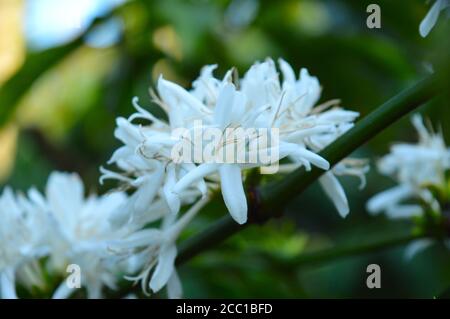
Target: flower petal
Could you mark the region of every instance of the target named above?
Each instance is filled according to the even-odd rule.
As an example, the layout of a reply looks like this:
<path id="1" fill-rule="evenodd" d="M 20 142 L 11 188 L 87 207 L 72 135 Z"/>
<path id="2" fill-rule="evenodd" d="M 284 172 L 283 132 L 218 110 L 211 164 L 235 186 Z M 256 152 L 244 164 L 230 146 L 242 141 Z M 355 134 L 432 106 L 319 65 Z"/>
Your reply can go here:
<path id="1" fill-rule="evenodd" d="M 76 223 L 77 217 L 82 208 L 84 201 L 84 186 L 80 177 L 76 174 L 72 174 L 57 172 L 53 172 L 50 176 L 47 184 L 46 191 L 47 200 L 53 215 L 59 222 L 63 222 L 68 225 L 73 225 Z M 72 226 L 68 226 L 69 229 Z"/>
<path id="2" fill-rule="evenodd" d="M 3 299 L 16 299 L 18 298 L 15 290 L 15 286 L 14 269 L 12 268 L 7 268 L 0 272 L 0 297 Z"/>
<path id="3" fill-rule="evenodd" d="M 174 193 L 179 193 L 193 184 L 197 182 L 203 178 L 213 173 L 218 169 L 219 165 L 214 163 L 203 163 L 198 166 L 190 171 L 179 180 L 175 185 L 173 189 Z"/>
<path id="4" fill-rule="evenodd" d="M 406 218 L 408 219 L 415 216 L 420 216 L 423 212 L 423 208 L 419 205 L 408 204 L 406 205 L 394 205 L 387 207 L 386 212 L 386 214 L 389 218 L 394 219 L 399 219 Z"/>
<path id="5" fill-rule="evenodd" d="M 237 165 L 229 164 L 225 164 L 220 167 L 219 174 L 220 172 L 222 194 L 226 205 L 230 213 L 234 220 L 240 224 L 246 223 L 247 219 L 247 202 L 242 182 L 242 179 L 240 167 Z"/>
<path id="6" fill-rule="evenodd" d="M 437 0 L 433 5 L 425 17 L 420 24 L 419 28 L 419 32 L 422 37 L 426 37 L 435 25 L 439 16 L 440 11 L 445 7 L 445 4 L 443 0 Z"/>
<path id="7" fill-rule="evenodd" d="M 433 241 L 430 239 L 421 239 L 413 242 L 408 245 L 405 249 L 404 256 L 407 261 L 411 261 L 416 255 L 432 245 Z"/>
<path id="8" fill-rule="evenodd" d="M 148 208 L 155 197 L 161 185 L 164 175 L 164 169 L 161 165 L 152 175 L 150 175 L 147 179 L 143 185 L 136 191 L 136 200 L 134 204 L 134 209 L 138 212 L 144 211 Z"/>
<path id="9" fill-rule="evenodd" d="M 164 287 L 169 280 L 175 270 L 174 264 L 177 254 L 177 249 L 175 245 L 170 245 L 161 248 L 161 251 L 159 255 L 159 260 L 151 279 L 149 285 L 153 292 L 157 292 Z"/>
<path id="10" fill-rule="evenodd" d="M 176 270 L 174 270 L 167 284 L 167 288 L 168 296 L 169 299 L 178 299 L 182 298 L 183 292 L 182 285 Z"/>
<path id="11" fill-rule="evenodd" d="M 176 182 L 176 175 L 175 166 L 172 164 L 167 167 L 167 172 L 166 181 L 163 187 L 163 190 L 164 196 L 172 214 L 176 214 L 179 212 L 181 204 L 179 196 L 175 193 L 173 192 L 173 188 Z"/>
<path id="12" fill-rule="evenodd" d="M 280 143 L 279 155 L 280 159 L 288 155 L 296 161 L 304 163 L 305 159 L 309 162 L 322 169 L 327 170 L 331 167 L 328 161 L 317 154 L 313 152 L 308 150 L 303 146 L 291 143 Z"/>
<path id="13" fill-rule="evenodd" d="M 224 85 L 219 94 L 216 106 L 214 112 L 214 123 L 218 125 L 221 130 L 230 124 L 233 113 L 233 103 L 235 91 L 234 84 L 228 83 Z"/>
<path id="14" fill-rule="evenodd" d="M 389 189 L 378 194 L 374 196 L 368 201 L 367 205 L 367 209 L 370 213 L 375 214 L 379 213 L 382 211 L 387 209 L 388 207 L 396 204 L 402 200 L 407 198 L 413 193 L 410 187 L 406 185 L 401 185 Z"/>
<path id="15" fill-rule="evenodd" d="M 63 281 L 58 287 L 55 291 L 52 296 L 52 299 L 66 299 L 70 297 L 70 295 L 76 290 L 73 288 L 69 288 L 69 286 L 67 284 L 66 280 L 63 280 Z"/>
<path id="16" fill-rule="evenodd" d="M 329 198 L 332 200 L 341 217 L 345 218 L 349 212 L 349 207 L 347 199 L 344 190 L 342 186 L 332 172 L 328 172 L 319 178 L 320 184 Z"/>
<path id="17" fill-rule="evenodd" d="M 152 228 L 147 228 L 149 229 L 144 229 L 137 232 L 133 233 L 129 236 L 123 239 L 119 239 L 109 242 L 108 245 L 113 249 L 120 249 L 122 248 L 127 249 L 137 247 L 147 246 L 151 245 L 155 245 L 161 242 L 163 234 L 160 230 Z"/>
<path id="18" fill-rule="evenodd" d="M 295 74 L 290 64 L 288 63 L 284 60 L 280 58 L 278 61 L 280 68 L 282 72 L 283 78 L 283 84 L 286 84 L 284 83 L 291 85 L 295 84 L 296 81 Z"/>

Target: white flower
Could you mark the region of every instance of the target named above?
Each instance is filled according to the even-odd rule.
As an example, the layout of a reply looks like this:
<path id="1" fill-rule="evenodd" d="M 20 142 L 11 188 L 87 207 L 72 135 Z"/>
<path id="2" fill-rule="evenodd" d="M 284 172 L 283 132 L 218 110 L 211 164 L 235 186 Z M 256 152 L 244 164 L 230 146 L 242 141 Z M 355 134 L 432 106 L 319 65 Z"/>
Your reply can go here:
<path id="1" fill-rule="evenodd" d="M 31 200 L 26 199 L 23 195 L 16 196 L 10 188 L 5 188 L 0 198 L 0 298 L 17 298 L 15 287 L 17 273 L 22 270 L 40 257 L 48 254 L 48 248 L 45 243 L 47 229 L 45 221 L 46 217 L 43 211 Z M 35 191 L 31 189 L 30 193 L 32 198 Z"/>
<path id="2" fill-rule="evenodd" d="M 203 163 L 193 169 L 177 182 L 172 189 L 174 193 L 179 194 L 186 189 L 189 185 L 217 172 L 219 173 L 221 190 L 226 205 L 231 215 L 240 225 L 247 221 L 247 203 L 242 182 L 242 172 L 241 174 L 242 165 L 238 164 L 228 163 L 221 164 L 217 163 Z M 223 130 L 227 127 L 243 126 L 239 123 L 244 114 L 246 100 L 244 95 L 236 90 L 233 84 L 227 82 L 219 91 L 212 119 L 212 126 Z M 217 148 L 222 147 L 219 144 Z M 226 141 L 221 143 L 226 144 Z"/>
<path id="3" fill-rule="evenodd" d="M 110 241 L 109 244 L 111 250 L 117 254 L 121 255 L 125 258 L 132 258 L 134 263 L 143 269 L 138 276 L 128 276 L 127 279 L 141 281 L 142 289 L 146 294 L 149 289 L 155 293 L 167 285 L 169 298 L 179 298 L 182 294 L 181 284 L 175 269 L 175 261 L 177 254 L 176 241 L 182 231 L 208 201 L 209 197 L 206 196 L 195 204 L 184 214 L 177 220 L 175 215 L 171 214 L 165 215 L 160 228 L 146 228 L 132 233 L 120 239 Z"/>
<path id="4" fill-rule="evenodd" d="M 102 287 L 105 285 L 114 290 L 117 279 L 117 274 L 120 269 L 114 260 L 110 259 L 107 250 L 107 242 L 124 235 L 124 230 L 111 227 L 109 220 L 112 213 L 126 201 L 126 195 L 118 192 L 102 196 L 91 195 L 85 198 L 83 183 L 77 174 L 53 172 L 50 176 L 47 184 L 46 195 L 42 199 L 50 216 L 49 223 L 52 231 L 49 235 L 50 255 L 50 269 L 66 274 L 66 265 L 75 264 L 81 268 L 81 283 L 87 290 L 89 298 L 100 298 L 102 294 Z M 73 291 L 64 280 L 54 294 L 53 298 L 67 298 Z"/>
<path id="5" fill-rule="evenodd" d="M 435 25 L 437 21 L 441 11 L 443 11 L 448 7 L 450 6 L 450 2 L 447 0 L 436 0 L 429 11 L 425 17 L 422 21 L 419 27 L 419 32 L 422 37 L 426 37 Z"/>
<path id="6" fill-rule="evenodd" d="M 437 201 L 426 187 L 433 185 L 439 188 L 445 187 L 445 173 L 450 167 L 450 150 L 446 148 L 442 135 L 429 132 L 424 125 L 422 119 L 418 114 L 412 118 L 412 122 L 419 134 L 419 140 L 418 144 L 397 144 L 391 147 L 391 152 L 379 161 L 378 166 L 380 172 L 395 179 L 398 185 L 376 195 L 368 201 L 367 206 L 369 212 L 376 214 L 384 211 L 390 218 L 407 218 L 413 216 L 421 215 L 423 211 L 422 207 L 418 204 L 403 204 L 407 200 L 422 200 L 435 209 L 439 209 Z"/>
<path id="7" fill-rule="evenodd" d="M 281 86 L 275 66 L 271 59 L 263 63 L 256 63 L 245 75 L 241 82 L 241 91 L 237 90 L 231 83 L 219 85 L 215 81 L 207 80 L 200 82 L 204 75 L 195 83 L 211 83 L 203 92 L 215 92 L 209 96 L 216 96 L 212 125 L 222 129 L 226 127 L 254 127 L 279 128 L 281 136 L 279 143 L 279 158 L 289 157 L 309 170 L 312 164 L 326 170 L 329 166 L 328 162 L 315 153 L 312 148 L 323 148 L 325 143 L 331 142 L 328 134 L 333 133 L 334 140 L 344 129 L 350 128 L 349 124 L 359 114 L 352 112 L 336 109 L 323 114 L 314 114 L 318 110 L 312 110 L 320 95 L 320 87 L 316 78 L 311 78 L 306 70 L 302 70 L 303 76 L 301 81 L 296 82 L 294 76 L 290 77 L 292 70 L 286 62 L 280 61 L 286 79 Z M 195 180 L 219 171 L 222 193 L 227 207 L 233 218 L 239 223 L 245 223 L 247 219 L 247 205 L 242 184 L 241 170 L 249 166 L 225 163 L 221 165 L 207 163 L 199 166 L 188 174 L 176 184 L 174 191 L 178 192 Z M 332 185 L 326 184 L 329 195 L 333 196 Z M 316 141 L 311 139 L 317 137 Z"/>
<path id="8" fill-rule="evenodd" d="M 427 130 L 420 115 L 414 115 L 411 120 L 418 133 L 420 141 L 416 144 L 399 143 L 391 147 L 391 151 L 378 162 L 378 169 L 382 174 L 392 177 L 398 185 L 381 192 L 370 199 L 367 203 L 367 209 L 372 214 L 377 214 L 384 212 L 389 218 L 398 219 L 424 215 L 428 209 L 442 213 L 440 205 L 428 187 L 439 189 L 447 188 L 446 173 L 450 168 L 450 149 L 446 147 L 441 133 L 434 133 L 431 129 Z M 433 244 L 435 240 L 428 238 L 415 240 L 405 248 L 405 258 L 409 260 Z M 450 247 L 450 240 L 443 240 L 444 244 Z"/>
<path id="9" fill-rule="evenodd" d="M 202 152 L 207 150 L 218 156 L 224 148 L 238 146 L 243 142 L 227 135 L 226 130 L 276 129 L 279 134 L 279 142 L 265 146 L 265 150 L 276 151 L 279 159 L 290 158 L 296 167 L 303 166 L 309 171 L 313 166 L 326 170 L 330 168 L 328 161 L 316 154 L 352 127 L 358 113 L 341 109 L 336 100 L 316 106 L 320 97 L 321 89 L 318 79 L 310 75 L 306 69 L 302 69 L 298 81 L 291 67 L 281 59 L 279 63 L 284 78 L 281 82 L 275 64 L 270 58 L 261 63 L 255 63 L 242 78 L 238 79 L 236 69 L 229 70 L 221 80 L 213 76 L 216 65 L 205 66 L 189 91 L 161 77 L 158 81 L 156 93 L 152 92 L 153 101 L 167 113 L 168 122 L 159 119 L 140 106 L 134 98 L 133 103 L 137 112 L 127 118 L 118 118 L 115 135 L 123 144 L 111 157 L 109 164 L 115 164 L 120 172 L 115 172 L 102 168 L 101 183 L 106 179 L 117 179 L 123 187 L 133 189 L 133 194 L 111 214 L 112 224 L 119 229 L 126 228 L 129 233 L 111 243 L 111 249 L 121 256 L 133 261 L 137 269 L 144 269 L 135 279 L 141 280 L 144 290 L 158 291 L 167 284 L 170 296 L 179 295 L 180 285 L 174 266 L 176 255 L 175 241 L 181 231 L 195 215 L 207 199 L 209 189 L 220 188 L 225 204 L 234 220 L 240 224 L 247 222 L 247 201 L 243 184 L 247 169 L 267 166 L 261 159 L 254 162 L 224 161 L 209 162 L 205 161 L 184 162 L 175 160 L 172 151 L 180 143 L 192 144 Z M 348 203 L 343 189 L 335 175 L 349 174 L 360 177 L 363 183 L 367 167 L 363 161 L 345 159 L 321 178 L 321 183 L 327 195 L 332 199 L 342 217 L 348 213 Z M 190 132 L 214 129 L 222 133 L 220 139 L 206 145 L 182 135 L 173 134 L 180 128 Z M 246 136 L 245 158 L 253 154 L 250 145 L 259 143 L 261 136 L 255 135 Z M 179 217 L 181 207 L 195 203 L 187 213 Z M 134 124 L 137 118 L 147 123 L 140 125 Z M 160 223 L 161 227 L 148 227 Z"/>
<path id="10" fill-rule="evenodd" d="M 212 75 L 216 65 L 204 66 L 198 79 L 194 80 L 192 90 L 188 91 L 179 86 L 160 77 L 157 86 L 158 96 L 153 92 L 154 101 L 168 114 L 168 123 L 161 121 L 133 101 L 137 112 L 127 120 L 119 117 L 115 136 L 125 144 L 115 152 L 109 163 L 115 163 L 122 173 L 116 173 L 103 169 L 102 181 L 107 178 L 118 179 L 129 187 L 137 188 L 124 209 L 120 209 L 115 219 L 119 225 L 133 220 L 135 215 L 143 216 L 154 201 L 164 200 L 171 211 L 175 215 L 184 204 L 193 202 L 197 198 L 206 194 L 207 187 L 220 185 L 224 201 L 232 217 L 240 224 L 247 222 L 247 203 L 243 186 L 243 170 L 264 166 L 261 162 L 251 164 L 243 163 L 216 163 L 202 162 L 195 164 L 179 163 L 170 158 L 171 150 L 176 143 L 183 142 L 182 138 L 174 137 L 172 133 L 180 127 L 189 130 L 197 129 L 196 122 L 201 120 L 202 128 L 230 129 L 278 129 L 280 133 L 280 142 L 269 150 L 278 152 L 280 159 L 287 157 L 308 170 L 314 165 L 325 170 L 329 170 L 329 163 L 317 153 L 350 128 L 358 113 L 337 108 L 338 100 L 316 106 L 321 90 L 318 79 L 309 75 L 307 69 L 302 69 L 298 81 L 290 65 L 281 59 L 279 63 L 284 78 L 281 83 L 274 61 L 268 59 L 262 63 L 255 63 L 241 80 L 237 79 L 235 69 L 229 70 L 221 80 Z M 341 215 L 345 216 L 348 212 L 348 204 L 343 190 L 334 174 L 341 175 L 347 173 L 363 177 L 367 166 L 340 164 L 322 178 L 321 183 L 328 196 L 332 198 Z M 224 137 L 214 147 L 214 153 L 240 142 Z M 140 126 L 131 123 L 138 118 L 148 120 L 150 125 Z M 248 143 L 257 143 L 259 137 L 255 136 Z"/>
<path id="11" fill-rule="evenodd" d="M 279 113 L 283 114 L 278 120 L 290 129 L 285 140 L 304 145 L 313 152 L 319 152 L 351 128 L 355 119 L 359 116 L 359 113 L 337 107 L 339 100 L 333 100 L 320 105 L 316 105 L 321 95 L 321 88 L 318 79 L 310 75 L 306 69 L 301 69 L 298 81 L 291 66 L 285 61 L 280 59 L 279 63 L 283 76 L 283 99 L 280 106 Z M 345 159 L 318 179 L 326 194 L 332 201 L 341 216 L 345 217 L 349 212 L 348 202 L 344 190 L 335 175 L 349 175 L 358 176 L 361 180 L 361 188 L 365 185 L 365 174 L 369 168 L 365 161 L 353 159 Z M 308 171 L 311 166 L 301 157 L 289 156 L 296 163 L 303 164 Z"/>
<path id="12" fill-rule="evenodd" d="M 117 179 L 129 187 L 136 188 L 136 191 L 123 206 L 114 213 L 112 217 L 115 224 L 119 226 L 124 224 L 128 221 L 133 220 L 149 212 L 153 201 L 160 199 L 165 200 L 172 213 L 178 213 L 181 204 L 192 203 L 191 190 L 197 190 L 197 194 L 204 195 L 207 188 L 204 182 L 200 181 L 194 185 L 190 191 L 180 197 L 173 195 L 171 190 L 176 181 L 189 171 L 195 167 L 192 163 L 173 165 L 171 157 L 171 149 L 178 141 L 171 136 L 171 129 L 168 124 L 162 122 L 140 107 L 135 98 L 133 104 L 139 111 L 128 119 L 118 118 L 115 136 L 125 144 L 115 152 L 108 163 L 116 164 L 125 174 L 117 173 L 101 168 L 103 175 L 100 180 L 101 184 L 105 179 Z M 147 128 L 130 123 L 137 118 L 142 118 L 153 122 Z M 168 95 L 167 91 L 173 88 L 179 96 L 182 88 L 170 86 L 166 87 L 161 83 L 162 90 Z M 161 78 L 160 82 L 168 82 Z M 177 116 L 172 114 L 172 118 Z"/>

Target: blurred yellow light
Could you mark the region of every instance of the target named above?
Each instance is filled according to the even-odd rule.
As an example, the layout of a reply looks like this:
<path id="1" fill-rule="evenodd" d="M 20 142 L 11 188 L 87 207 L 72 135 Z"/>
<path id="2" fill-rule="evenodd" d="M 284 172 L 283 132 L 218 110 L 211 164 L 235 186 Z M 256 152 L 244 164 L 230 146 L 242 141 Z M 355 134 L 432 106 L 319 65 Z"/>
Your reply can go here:
<path id="1" fill-rule="evenodd" d="M 174 58 L 177 60 L 182 60 L 182 52 L 181 43 L 179 38 L 175 30 L 172 26 L 164 26 L 155 30 L 153 34 L 153 42 L 156 48 L 157 48 L 169 56 Z"/>
<path id="2" fill-rule="evenodd" d="M 12 170 L 16 155 L 17 140 L 18 132 L 18 128 L 14 125 L 10 125 L 3 127 L 0 131 L 0 182 L 5 180 L 10 174 Z"/>
<path id="3" fill-rule="evenodd" d="M 25 46 L 22 27 L 23 5 L 23 0 L 10 0 L 6 1 L 2 0 L 0 3 L 0 78 L 0 85 L 12 75 L 13 75 L 22 64 L 25 57 Z"/>

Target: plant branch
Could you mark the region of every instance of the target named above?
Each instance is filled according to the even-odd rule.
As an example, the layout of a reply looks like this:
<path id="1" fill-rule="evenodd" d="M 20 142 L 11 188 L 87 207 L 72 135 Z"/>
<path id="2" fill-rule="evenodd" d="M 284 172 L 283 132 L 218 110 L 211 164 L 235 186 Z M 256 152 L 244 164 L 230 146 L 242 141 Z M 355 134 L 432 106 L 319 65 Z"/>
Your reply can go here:
<path id="1" fill-rule="evenodd" d="M 391 124 L 435 96 L 439 90 L 438 82 L 435 75 L 426 78 L 395 96 L 377 108 L 371 113 L 358 122 L 354 127 L 318 154 L 327 159 L 333 167 L 337 163 Z M 256 194 L 258 196 L 249 196 L 249 217 L 250 221 L 253 215 L 257 215 L 256 220 L 268 219 L 281 214 L 286 204 L 320 177 L 325 171 L 315 168 L 307 172 L 304 168 L 300 168 L 279 181 L 256 189 L 248 195 Z M 179 266 L 198 254 L 216 245 L 249 225 L 239 225 L 226 215 L 202 233 L 184 242 L 180 246 L 179 254 L 176 262 Z"/>

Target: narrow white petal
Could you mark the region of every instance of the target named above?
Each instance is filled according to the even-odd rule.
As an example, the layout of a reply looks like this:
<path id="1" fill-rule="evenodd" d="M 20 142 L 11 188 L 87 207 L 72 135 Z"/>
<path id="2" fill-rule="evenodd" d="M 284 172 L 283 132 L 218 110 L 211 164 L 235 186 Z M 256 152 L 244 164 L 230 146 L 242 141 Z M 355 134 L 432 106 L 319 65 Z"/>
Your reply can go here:
<path id="1" fill-rule="evenodd" d="M 233 107 L 232 110 L 228 110 L 231 114 L 232 121 L 235 123 L 240 123 L 245 113 L 245 106 L 246 108 L 247 99 L 246 95 L 241 92 L 235 92 L 233 103 Z"/>
<path id="2" fill-rule="evenodd" d="M 405 185 L 400 185 L 384 191 L 375 195 L 368 201 L 367 205 L 367 209 L 370 213 L 375 214 L 379 213 L 384 210 L 391 206 L 396 204 L 404 199 L 408 198 L 412 193 L 411 188 Z"/>
<path id="3" fill-rule="evenodd" d="M 296 80 L 294 71 L 293 70 L 290 64 L 288 63 L 284 60 L 280 58 L 278 61 L 279 63 L 279 65 L 283 75 L 283 83 L 294 84 Z"/>
<path id="4" fill-rule="evenodd" d="M 183 292 L 182 285 L 176 270 L 174 270 L 167 284 L 167 288 L 168 296 L 169 299 L 178 299 L 182 298 Z"/>
<path id="5" fill-rule="evenodd" d="M 139 131 L 138 126 L 132 124 L 125 118 L 120 117 L 116 119 L 116 125 L 117 127 L 114 132 L 114 136 L 125 144 L 131 147 L 135 148 L 139 143 L 143 139 Z"/>
<path id="6" fill-rule="evenodd" d="M 66 281 L 64 279 L 63 281 L 58 287 L 53 294 L 52 299 L 65 299 L 69 298 L 71 294 L 76 290 L 68 286 Z"/>
<path id="7" fill-rule="evenodd" d="M 188 104 L 193 110 L 198 111 L 208 111 L 204 105 L 191 94 L 183 88 L 177 84 L 166 80 L 160 77 L 158 81 L 158 91 L 160 94 L 162 99 L 166 102 L 173 102 L 182 101 Z M 174 108 L 177 106 L 173 104 L 169 106 Z M 176 113 L 176 109 L 170 110 Z M 174 100 L 173 98 L 177 98 Z"/>
<path id="8" fill-rule="evenodd" d="M 202 179 L 203 180 L 198 181 L 196 185 L 197 188 L 200 192 L 202 196 L 205 196 L 206 195 L 208 190 L 206 182 Z"/>
<path id="9" fill-rule="evenodd" d="M 169 207 L 172 213 L 173 214 L 177 214 L 179 212 L 181 204 L 180 201 L 179 195 L 173 192 L 173 187 L 175 186 L 176 182 L 176 175 L 175 166 L 170 164 L 167 168 L 167 172 L 166 181 L 164 185 L 163 190 L 164 196 Z"/>
<path id="10" fill-rule="evenodd" d="M 144 118 L 159 124 L 162 126 L 166 126 L 167 124 L 159 119 L 139 105 L 139 99 L 136 95 L 132 100 L 132 103 L 135 108 L 138 112 L 139 113 L 135 113 L 128 118 L 128 121 L 132 122 L 134 119 L 139 118 Z"/>
<path id="11" fill-rule="evenodd" d="M 305 165 L 305 160 L 309 162 L 322 169 L 327 170 L 331 167 L 328 161 L 317 154 L 313 152 L 308 150 L 303 146 L 292 143 L 281 142 L 279 148 L 279 158 L 281 159 L 289 155 L 295 162 L 299 162 Z"/>
<path id="12" fill-rule="evenodd" d="M 102 296 L 102 282 L 99 280 L 95 280 L 94 282 L 90 282 L 88 283 L 86 288 L 87 290 L 87 298 L 90 299 L 100 299 Z"/>
<path id="13" fill-rule="evenodd" d="M 243 224 L 247 222 L 247 202 L 243 186 L 242 181 L 241 171 L 238 165 L 229 164 L 225 164 L 220 167 L 221 188 L 224 201 L 230 213 L 234 220 L 240 224 Z"/>
<path id="14" fill-rule="evenodd" d="M 298 147 L 296 151 L 294 156 L 296 156 L 304 158 L 308 161 L 312 163 L 314 165 L 324 170 L 328 170 L 330 167 L 330 165 L 328 161 L 317 154 L 306 149 L 301 147 Z"/>
<path id="15" fill-rule="evenodd" d="M 198 166 L 190 171 L 179 180 L 175 185 L 173 189 L 174 193 L 179 193 L 193 184 L 197 182 L 203 178 L 213 173 L 218 169 L 219 165 L 210 163 L 203 163 Z"/>
<path id="16" fill-rule="evenodd" d="M 413 205 L 407 204 L 409 205 L 394 205 L 387 207 L 386 212 L 386 214 L 389 218 L 394 219 L 400 219 L 404 218 L 409 219 L 415 216 L 420 216 L 423 212 L 423 208 L 419 205 Z"/>
<path id="17" fill-rule="evenodd" d="M 321 124 L 310 128 L 302 129 L 298 130 L 287 135 L 285 139 L 287 141 L 297 141 L 305 138 L 306 137 L 318 134 L 330 133 L 334 133 L 335 129 L 334 125 L 328 124 Z"/>
<path id="18" fill-rule="evenodd" d="M 162 199 L 156 199 L 147 210 L 142 212 L 138 214 L 134 214 L 132 217 L 131 221 L 136 225 L 142 225 L 153 222 L 160 219 L 165 216 L 168 212 L 167 205 L 166 201 Z"/>
<path id="19" fill-rule="evenodd" d="M 33 188 L 31 188 L 28 192 L 28 196 L 32 202 L 42 209 L 45 210 L 47 206 L 47 205 L 46 201 L 44 197 L 37 189 Z"/>
<path id="20" fill-rule="evenodd" d="M 411 261 L 417 254 L 423 251 L 434 243 L 431 239 L 421 239 L 415 241 L 411 243 L 405 248 L 404 257 L 407 261 Z"/>
<path id="21" fill-rule="evenodd" d="M 126 158 L 132 155 L 133 154 L 132 149 L 128 146 L 122 146 L 116 150 L 108 161 L 107 164 L 112 164 L 117 162 L 122 159 Z"/>
<path id="22" fill-rule="evenodd" d="M 149 285 L 153 292 L 157 292 L 164 287 L 169 280 L 175 270 L 174 264 L 177 254 L 177 250 L 175 245 L 169 245 L 171 246 L 162 247 L 159 256 L 159 260 L 151 279 Z"/>
<path id="23" fill-rule="evenodd" d="M 346 197 L 345 192 L 342 186 L 332 172 L 328 172 L 319 178 L 320 184 L 329 198 L 331 199 L 339 213 L 341 217 L 345 217 L 349 214 L 349 209 L 348 202 Z"/>
<path id="24" fill-rule="evenodd" d="M 164 168 L 160 167 L 157 171 L 147 178 L 147 180 L 136 192 L 136 200 L 134 204 L 134 209 L 138 212 L 145 211 L 149 207 L 156 195 L 160 187 L 163 180 L 164 174 Z"/>
<path id="25" fill-rule="evenodd" d="M 18 298 L 16 293 L 15 286 L 15 278 L 14 269 L 12 268 L 7 268 L 0 272 L 0 297 L 3 299 L 16 299 Z"/>
<path id="26" fill-rule="evenodd" d="M 111 214 L 108 219 L 108 221 L 113 228 L 116 229 L 122 226 L 129 221 L 131 214 L 131 207 L 134 206 L 134 200 L 136 195 L 134 193 L 127 202 L 111 212 Z"/>
<path id="27" fill-rule="evenodd" d="M 231 121 L 233 113 L 233 103 L 235 91 L 234 84 L 228 83 L 224 85 L 219 94 L 216 106 L 214 112 L 214 121 L 219 127 L 221 129 L 225 128 Z"/>
<path id="28" fill-rule="evenodd" d="M 149 228 L 134 233 L 127 237 L 123 239 L 118 239 L 114 241 L 111 241 L 107 244 L 113 249 L 129 248 L 146 246 L 159 244 L 162 239 L 162 233 L 159 229 Z"/>
<path id="29" fill-rule="evenodd" d="M 341 109 L 335 108 L 337 109 L 332 109 L 324 112 L 318 115 L 318 120 L 317 118 L 318 123 L 325 123 L 323 124 L 332 123 L 338 124 L 340 123 L 353 122 L 358 116 L 359 118 L 359 113 L 357 112 Z"/>
<path id="30" fill-rule="evenodd" d="M 78 175 L 58 172 L 53 172 L 48 179 L 46 190 L 46 195 L 48 203 L 52 211 L 53 216 L 59 221 L 63 221 L 69 225 L 74 225 L 80 210 L 81 210 L 84 203 L 84 187 L 83 183 Z"/>
<path id="31" fill-rule="evenodd" d="M 422 37 L 426 37 L 435 25 L 439 16 L 440 11 L 445 7 L 444 2 L 443 0 L 437 0 L 433 5 L 425 17 L 422 21 L 419 27 L 419 32 Z"/>
<path id="32" fill-rule="evenodd" d="M 411 121 L 413 125 L 417 131 L 419 135 L 419 139 L 422 141 L 426 141 L 429 137 L 429 134 L 423 122 L 423 119 L 421 115 L 419 114 L 415 114 L 411 119 Z"/>

